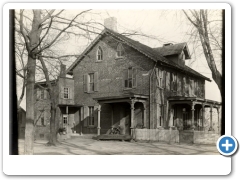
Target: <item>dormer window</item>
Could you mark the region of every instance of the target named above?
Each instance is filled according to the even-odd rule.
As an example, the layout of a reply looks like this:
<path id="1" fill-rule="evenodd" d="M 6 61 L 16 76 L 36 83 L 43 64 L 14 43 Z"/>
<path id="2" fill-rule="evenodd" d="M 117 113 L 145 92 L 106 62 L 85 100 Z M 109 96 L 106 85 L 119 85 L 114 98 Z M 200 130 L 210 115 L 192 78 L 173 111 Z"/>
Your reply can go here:
<path id="1" fill-rule="evenodd" d="M 117 47 L 117 57 L 123 57 L 124 55 L 124 49 L 121 43 L 119 43 Z"/>
<path id="2" fill-rule="evenodd" d="M 103 52 L 101 47 L 98 47 L 97 54 L 97 61 L 102 61 L 103 59 Z"/>

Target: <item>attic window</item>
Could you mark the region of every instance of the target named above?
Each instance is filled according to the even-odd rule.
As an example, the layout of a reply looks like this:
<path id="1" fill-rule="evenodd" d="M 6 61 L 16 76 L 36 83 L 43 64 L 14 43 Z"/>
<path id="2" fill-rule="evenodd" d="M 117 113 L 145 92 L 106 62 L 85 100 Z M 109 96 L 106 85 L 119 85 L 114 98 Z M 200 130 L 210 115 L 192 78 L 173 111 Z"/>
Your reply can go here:
<path id="1" fill-rule="evenodd" d="M 103 59 L 103 52 L 101 47 L 99 47 L 97 51 L 97 61 L 102 61 Z"/>
<path id="2" fill-rule="evenodd" d="M 124 49 L 121 43 L 119 43 L 117 47 L 117 57 L 123 57 L 124 55 Z"/>

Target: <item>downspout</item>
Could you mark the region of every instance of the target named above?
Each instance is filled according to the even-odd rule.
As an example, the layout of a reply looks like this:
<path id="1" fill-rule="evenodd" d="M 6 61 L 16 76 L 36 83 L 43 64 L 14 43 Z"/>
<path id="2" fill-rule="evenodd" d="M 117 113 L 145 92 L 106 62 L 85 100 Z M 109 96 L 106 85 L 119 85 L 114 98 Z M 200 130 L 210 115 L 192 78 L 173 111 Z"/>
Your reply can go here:
<path id="1" fill-rule="evenodd" d="M 152 92 L 151 84 L 152 86 L 151 80 L 152 76 L 157 64 L 157 60 L 152 71 L 149 77 L 149 103 L 150 101 L 149 110 L 149 130 L 150 128 L 150 124 L 151 120 L 150 115 L 151 117 L 151 105 L 152 107 L 151 100 L 151 90 Z"/>

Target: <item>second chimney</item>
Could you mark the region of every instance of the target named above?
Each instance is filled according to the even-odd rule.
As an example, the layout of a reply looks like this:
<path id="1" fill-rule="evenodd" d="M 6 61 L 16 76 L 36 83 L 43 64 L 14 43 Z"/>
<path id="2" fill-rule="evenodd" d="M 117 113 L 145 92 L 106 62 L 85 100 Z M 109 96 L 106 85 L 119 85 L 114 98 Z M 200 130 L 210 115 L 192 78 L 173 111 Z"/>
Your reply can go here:
<path id="1" fill-rule="evenodd" d="M 117 32 L 117 18 L 113 17 L 110 17 L 104 20 L 104 26 L 109 29 L 114 31 Z"/>
<path id="2" fill-rule="evenodd" d="M 60 77 L 66 77 L 66 65 L 62 64 L 61 63 L 60 70 Z"/>

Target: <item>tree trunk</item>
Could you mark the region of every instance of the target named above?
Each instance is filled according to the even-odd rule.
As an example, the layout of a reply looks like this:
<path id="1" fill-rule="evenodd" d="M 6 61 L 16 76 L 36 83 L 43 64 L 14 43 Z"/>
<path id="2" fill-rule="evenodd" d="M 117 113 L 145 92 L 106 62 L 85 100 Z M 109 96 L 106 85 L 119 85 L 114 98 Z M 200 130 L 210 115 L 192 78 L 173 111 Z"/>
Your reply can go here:
<path id="1" fill-rule="evenodd" d="M 57 135 L 55 123 L 56 123 L 55 118 L 56 120 L 56 108 L 52 103 L 51 108 L 51 112 L 50 127 L 50 133 L 48 145 L 53 145 L 55 146 L 57 142 Z"/>
<path id="2" fill-rule="evenodd" d="M 34 94 L 35 76 L 35 72 L 36 60 L 29 56 L 28 59 L 28 71 L 27 76 L 26 95 L 26 119 L 25 134 L 25 138 L 24 151 L 25 155 L 32 155 L 33 153 L 34 134 L 34 101 L 35 103 Z"/>
<path id="3" fill-rule="evenodd" d="M 35 81 L 36 61 L 36 46 L 39 42 L 40 35 L 42 30 L 40 26 L 41 22 L 41 10 L 34 10 L 33 12 L 34 14 L 31 33 L 30 31 L 29 35 L 29 39 L 28 54 L 27 72 L 26 97 L 26 117 L 25 136 L 24 153 L 27 155 L 31 155 L 33 154 L 34 134 L 34 109 L 35 105 L 34 90 Z"/>

